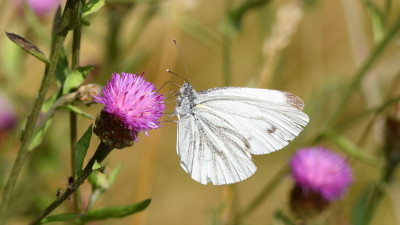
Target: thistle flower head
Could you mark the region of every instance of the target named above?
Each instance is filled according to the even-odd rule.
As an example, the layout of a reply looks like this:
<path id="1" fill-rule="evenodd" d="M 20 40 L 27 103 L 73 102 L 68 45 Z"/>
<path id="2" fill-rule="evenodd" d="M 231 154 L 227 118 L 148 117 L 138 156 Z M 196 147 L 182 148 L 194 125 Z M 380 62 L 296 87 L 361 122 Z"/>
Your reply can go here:
<path id="1" fill-rule="evenodd" d="M 309 191 L 317 193 L 327 200 L 330 201 L 340 197 L 346 190 L 353 180 L 353 177 L 351 169 L 346 160 L 340 156 L 322 147 L 311 147 L 301 149 L 294 155 L 290 161 L 290 166 L 292 170 L 292 174 L 298 186 L 300 186 L 303 191 Z"/>
<path id="2" fill-rule="evenodd" d="M 125 73 L 120 74 L 114 73 L 105 87 L 103 87 L 99 95 L 94 96 L 94 101 L 104 105 L 101 115 L 98 119 L 104 118 L 102 121 L 96 121 L 97 128 L 101 124 L 105 126 L 96 130 L 106 130 L 107 135 L 103 134 L 99 135 L 102 140 L 108 139 L 121 138 L 121 136 L 126 136 L 127 130 L 133 140 L 137 141 L 137 134 L 140 132 L 145 132 L 147 136 L 147 131 L 151 129 L 155 129 L 160 127 L 160 123 L 158 120 L 162 115 L 165 108 L 163 95 L 157 93 L 155 87 L 152 83 L 145 81 L 142 75 Z M 110 123 L 115 125 L 119 125 L 120 128 L 110 127 Z M 121 130 L 120 134 L 117 130 Z M 122 148 L 121 146 L 116 148 Z"/>

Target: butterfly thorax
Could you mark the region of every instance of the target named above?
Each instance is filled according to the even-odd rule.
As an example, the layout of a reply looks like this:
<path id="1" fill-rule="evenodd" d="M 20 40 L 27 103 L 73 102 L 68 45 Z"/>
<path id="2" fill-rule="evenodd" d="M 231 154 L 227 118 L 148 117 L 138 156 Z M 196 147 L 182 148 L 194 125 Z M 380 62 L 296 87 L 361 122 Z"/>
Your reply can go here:
<path id="1" fill-rule="evenodd" d="M 185 81 L 180 89 L 179 94 L 177 100 L 177 104 L 176 113 L 178 117 L 179 118 L 192 113 L 192 109 L 195 105 L 195 100 L 197 99 L 198 95 L 197 93 L 189 83 L 186 82 Z"/>

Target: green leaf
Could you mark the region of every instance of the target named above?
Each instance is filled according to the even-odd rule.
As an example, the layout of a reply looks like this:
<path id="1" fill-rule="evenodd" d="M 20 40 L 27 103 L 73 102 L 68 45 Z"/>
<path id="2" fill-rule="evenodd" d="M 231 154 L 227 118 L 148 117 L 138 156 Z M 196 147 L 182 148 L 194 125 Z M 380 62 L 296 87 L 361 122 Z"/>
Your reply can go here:
<path id="1" fill-rule="evenodd" d="M 67 77 L 66 78 L 63 88 L 63 95 L 68 93 L 72 90 L 78 88 L 78 87 L 85 79 L 88 74 L 93 68 L 92 64 L 88 66 L 80 67 L 73 71 L 69 73 Z"/>
<path id="2" fill-rule="evenodd" d="M 32 151 L 34 149 L 39 145 L 40 145 L 43 139 L 46 132 L 51 124 L 52 120 L 53 119 L 48 119 L 46 123 L 41 129 L 35 130 L 35 134 L 34 132 L 31 143 L 29 146 L 28 151 Z"/>
<path id="3" fill-rule="evenodd" d="M 43 62 L 47 65 L 50 65 L 50 62 L 38 47 L 24 38 L 16 34 L 12 33 L 5 32 L 7 37 L 12 41 L 29 53 L 34 56 L 38 59 Z"/>
<path id="4" fill-rule="evenodd" d="M 75 70 L 76 71 L 73 71 L 68 74 L 64 83 L 62 94 L 64 95 L 67 94 L 74 89 L 76 89 L 84 80 L 83 73 L 82 75 L 79 71 Z"/>
<path id="5" fill-rule="evenodd" d="M 367 186 L 362 194 L 361 198 L 358 201 L 354 207 L 353 212 L 353 225 L 366 225 L 370 224 L 373 219 L 374 215 L 377 211 L 385 194 L 384 187 L 386 184 L 379 183 L 381 184 L 369 185 Z"/>
<path id="6" fill-rule="evenodd" d="M 82 219 L 83 221 L 88 222 L 88 221 L 101 220 L 112 218 L 121 218 L 142 211 L 147 208 L 151 201 L 151 199 L 148 199 L 141 202 L 128 205 L 124 206 L 115 207 L 89 211 Z"/>
<path id="7" fill-rule="evenodd" d="M 88 175 L 88 180 L 92 186 L 92 189 L 95 189 L 97 185 L 98 181 L 97 173 L 90 173 L 89 177 Z"/>
<path id="8" fill-rule="evenodd" d="M 75 151 L 75 173 L 77 178 L 81 173 L 85 156 L 89 147 L 90 141 L 92 134 L 92 125 L 90 125 L 87 130 L 77 143 Z"/>
<path id="9" fill-rule="evenodd" d="M 104 172 L 104 168 L 101 164 L 96 161 L 98 160 L 96 160 L 92 167 L 92 171 L 97 171 Z"/>
<path id="10" fill-rule="evenodd" d="M 83 17 L 81 23 L 82 21 L 82 25 L 85 26 L 90 26 L 90 24 L 89 20 L 85 17 Z"/>
<path id="11" fill-rule="evenodd" d="M 63 49 L 60 54 L 58 62 L 56 68 L 55 72 L 55 76 L 57 81 L 58 86 L 60 87 L 64 86 L 65 81 L 67 77 L 67 75 L 71 73 L 70 68 L 69 70 L 68 60 L 64 49 Z"/>
<path id="12" fill-rule="evenodd" d="M 42 220 L 41 220 L 40 224 L 43 224 L 51 222 L 57 222 L 66 221 L 82 217 L 84 215 L 80 215 L 73 213 L 63 213 L 65 214 L 61 214 L 50 216 L 47 217 Z"/>
<path id="13" fill-rule="evenodd" d="M 77 68 L 78 71 L 83 74 L 83 75 L 86 79 L 87 76 L 91 71 L 94 67 L 93 65 L 88 65 L 86 66 L 82 66 Z"/>
<path id="14" fill-rule="evenodd" d="M 352 217 L 353 221 L 352 225 L 364 225 L 367 219 L 367 217 L 370 217 L 367 215 L 368 207 L 368 202 L 371 190 L 371 188 L 372 187 L 368 186 L 367 187 L 362 194 L 361 198 L 359 199 L 353 209 L 353 213 Z"/>
<path id="15" fill-rule="evenodd" d="M 87 118 L 90 119 L 94 120 L 96 118 L 91 114 L 89 113 L 84 111 L 77 107 L 73 105 L 69 104 L 70 105 L 65 105 L 58 107 L 60 108 L 64 108 L 70 110 L 70 111 Z"/>
<path id="16" fill-rule="evenodd" d="M 82 17 L 85 17 L 99 10 L 105 4 L 105 0 L 89 0 L 82 8 Z"/>
<path id="17" fill-rule="evenodd" d="M 44 102 L 42 107 L 41 112 L 46 113 L 47 113 L 57 100 L 58 98 L 58 94 L 56 93 L 54 94 Z"/>
<path id="18" fill-rule="evenodd" d="M 31 143 L 28 149 L 30 151 L 31 151 L 39 145 L 42 141 L 45 134 L 47 130 L 51 124 L 52 120 L 50 117 L 46 122 L 44 126 L 40 128 L 36 128 L 33 135 Z M 38 124 L 40 123 L 41 119 L 42 116 L 50 109 L 57 99 L 57 93 L 53 95 L 50 98 L 45 101 L 42 107 L 38 120 Z"/>

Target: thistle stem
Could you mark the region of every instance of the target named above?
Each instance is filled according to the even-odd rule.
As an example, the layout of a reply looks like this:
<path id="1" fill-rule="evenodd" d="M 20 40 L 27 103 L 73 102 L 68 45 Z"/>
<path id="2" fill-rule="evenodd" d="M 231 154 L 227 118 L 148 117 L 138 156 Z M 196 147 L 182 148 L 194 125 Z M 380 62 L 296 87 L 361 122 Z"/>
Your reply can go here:
<path id="1" fill-rule="evenodd" d="M 392 27 L 373 50 L 369 56 L 364 63 L 356 73 L 348 88 L 344 93 L 342 97 L 340 102 L 333 113 L 330 117 L 327 123 L 328 126 L 332 125 L 337 119 L 343 109 L 344 109 L 348 102 L 352 93 L 356 90 L 365 76 L 369 70 L 374 64 L 387 46 L 395 35 L 400 29 L 400 18 L 398 18 L 396 22 Z"/>
<path id="2" fill-rule="evenodd" d="M 64 42 L 69 30 L 69 22 L 71 18 L 72 11 L 77 1 L 78 0 L 68 0 L 62 18 L 58 31 L 56 35 L 54 44 L 52 47 L 50 57 L 50 64 L 46 66 L 44 76 L 32 110 L 27 120 L 19 151 L 6 184 L 3 194 L 3 198 L 0 207 L 0 224 L 4 223 L 7 212 L 8 206 L 14 190 L 16 182 L 26 159 L 29 154 L 29 147 L 31 143 L 36 123 L 50 85 L 51 79 L 56 67 Z"/>
<path id="3" fill-rule="evenodd" d="M 96 161 L 99 163 L 103 161 L 113 149 L 113 148 L 101 142 L 98 147 L 95 153 L 81 173 L 75 180 L 72 184 L 69 184 L 67 189 L 54 201 L 35 219 L 31 221 L 30 225 L 33 225 L 40 224 L 40 221 L 44 218 L 60 205 L 63 202 L 72 194 L 77 190 L 79 186 L 83 184 L 85 180 L 90 174 L 92 172 L 93 172 L 92 168 L 94 164 Z"/>
<path id="4" fill-rule="evenodd" d="M 71 173 L 74 178 L 76 176 L 75 171 L 75 145 L 77 141 L 77 115 L 73 112 L 69 112 L 70 122 L 70 147 Z M 72 57 L 71 64 L 71 69 L 76 70 L 79 66 L 81 39 L 81 33 L 82 27 L 80 23 L 73 31 Z M 74 211 L 78 214 L 82 212 L 81 205 L 81 198 L 79 190 L 78 190 L 73 193 L 74 205 Z M 78 4 L 79 9 L 77 11 L 78 15 L 75 16 L 80 19 L 82 4 L 84 4 L 84 0 L 81 0 Z M 78 224 L 81 224 L 78 219 Z"/>

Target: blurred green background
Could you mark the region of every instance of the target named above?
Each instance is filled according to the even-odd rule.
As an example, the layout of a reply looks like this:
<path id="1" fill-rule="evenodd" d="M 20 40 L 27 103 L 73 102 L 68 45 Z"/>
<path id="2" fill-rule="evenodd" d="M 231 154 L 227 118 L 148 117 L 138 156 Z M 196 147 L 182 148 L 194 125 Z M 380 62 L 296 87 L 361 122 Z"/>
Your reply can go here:
<path id="1" fill-rule="evenodd" d="M 379 19 L 369 5 L 369 1 L 325 0 L 286 0 L 268 1 L 244 13 L 239 28 L 234 28 L 227 18 L 227 10 L 239 7 L 244 1 L 178 0 L 110 1 L 96 13 L 88 17 L 91 25 L 83 28 L 80 65 L 94 64 L 95 68 L 85 82 L 105 84 L 113 72 L 145 73 L 145 78 L 160 87 L 169 80 L 181 84 L 182 80 L 165 72 L 167 68 L 183 76 L 186 72 L 172 39 L 176 38 L 190 73 L 191 83 L 197 91 L 225 85 L 258 87 L 283 90 L 293 93 L 303 99 L 310 123 L 295 141 L 283 150 L 267 155 L 253 157 L 258 170 L 252 177 L 232 187 L 203 185 L 196 182 L 179 166 L 179 158 L 176 154 L 176 122 L 163 122 L 161 129 L 149 131 L 150 137 L 140 134 L 139 142 L 130 148 L 114 151 L 104 162 L 107 172 L 121 163 L 122 168 L 114 184 L 94 206 L 116 206 L 152 198 L 150 206 L 143 212 L 121 219 L 104 221 L 91 224 L 218 224 L 229 210 L 242 210 L 287 162 L 296 149 L 311 145 L 339 103 L 341 96 L 372 51 L 399 18 L 400 12 L 400 1 L 382 0 L 371 1 L 383 13 Z M 31 155 L 19 179 L 12 208 L 13 217 L 10 224 L 25 224 L 56 198 L 57 188 L 65 189 L 70 172 L 68 111 L 59 109 L 43 142 Z M 30 111 L 43 74 L 44 65 L 26 53 L 2 35 L 0 39 L 0 91 L 11 99 L 18 117 L 18 126 L 0 141 L 0 183 L 3 187 L 19 147 L 19 130 Z M 341 124 L 356 115 L 383 104 L 389 99 L 399 95 L 400 49 L 400 34 L 395 34 L 351 96 L 348 103 L 341 111 L 336 124 Z M 23 9 L 17 9 L 15 1 L 0 0 L 0 27 L 2 31 L 17 33 L 34 43 L 47 55 L 49 54 L 49 38 L 54 11 L 40 18 Z M 355 179 L 346 196 L 332 204 L 323 215 L 325 224 L 351 224 L 352 209 L 366 186 L 378 182 L 382 168 L 369 165 L 348 156 Z M 341 134 L 369 154 L 382 157 L 385 111 L 377 116 L 366 116 L 340 130 Z M 244 219 L 245 224 L 273 224 L 274 211 L 289 212 L 288 199 L 293 182 L 288 174 L 261 205 Z M 400 224 L 400 175 L 396 174 L 371 224 Z M 328 139 L 316 143 L 347 156 L 339 146 Z M 79 137 L 93 121 L 78 116 Z M 77 106 L 95 115 L 99 114 L 101 105 L 94 105 L 88 108 L 82 104 Z M 87 182 L 81 189 L 83 201 L 87 202 L 91 188 Z M 56 212 L 72 211 L 72 201 L 66 201 Z M 165 94 L 179 87 L 168 83 L 160 92 Z M 70 58 L 71 39 L 69 34 L 64 48 Z M 100 141 L 93 135 L 89 156 Z M 172 112 L 176 106 L 174 102 L 167 104 L 167 112 Z M 232 192 L 237 193 L 234 202 L 230 204 Z M 49 94 L 55 93 L 55 81 Z"/>

